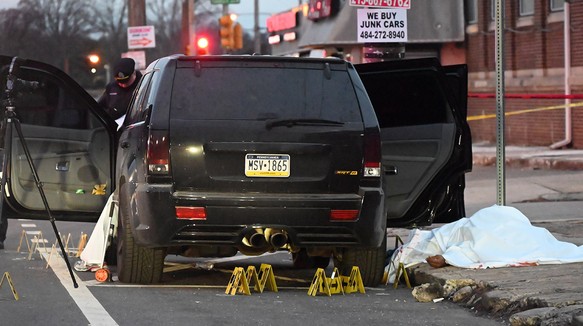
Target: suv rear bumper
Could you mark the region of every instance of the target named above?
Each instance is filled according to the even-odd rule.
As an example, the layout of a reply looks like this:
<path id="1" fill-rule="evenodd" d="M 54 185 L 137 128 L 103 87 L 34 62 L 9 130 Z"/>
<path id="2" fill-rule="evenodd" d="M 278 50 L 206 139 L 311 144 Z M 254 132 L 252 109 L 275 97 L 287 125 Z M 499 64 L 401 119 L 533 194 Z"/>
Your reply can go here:
<path id="1" fill-rule="evenodd" d="M 386 228 L 386 220 L 382 214 L 384 195 L 380 188 L 361 188 L 359 194 L 278 194 L 222 193 L 171 192 L 171 185 L 144 185 L 136 188 L 131 204 L 132 220 L 135 239 L 141 245 L 151 247 L 165 247 L 179 245 L 202 245 L 235 246 L 240 245 L 244 236 L 253 228 L 274 228 L 285 231 L 289 238 L 290 243 L 298 247 L 379 247 L 384 236 Z M 175 206 L 206 207 L 207 220 L 197 221 L 176 219 Z M 330 221 L 330 209 L 356 209 L 361 212 L 357 221 L 344 222 Z"/>

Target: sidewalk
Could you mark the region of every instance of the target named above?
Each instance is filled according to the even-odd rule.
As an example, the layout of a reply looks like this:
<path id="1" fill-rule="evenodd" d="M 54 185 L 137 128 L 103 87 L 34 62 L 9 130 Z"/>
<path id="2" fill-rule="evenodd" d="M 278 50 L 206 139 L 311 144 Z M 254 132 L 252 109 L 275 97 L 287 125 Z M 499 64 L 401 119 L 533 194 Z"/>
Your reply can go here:
<path id="1" fill-rule="evenodd" d="M 583 262 L 573 264 L 547 265 L 474 270 L 453 267 L 433 268 L 426 264 L 422 264 L 409 268 L 409 274 L 416 286 L 413 293 L 417 300 L 425 302 L 438 302 L 443 297 L 480 313 L 514 326 L 523 325 L 570 325 L 583 326 Z M 583 150 L 553 150 L 546 147 L 525 147 L 507 146 L 505 150 L 506 166 L 537 169 L 583 170 Z M 583 221 L 565 219 L 552 223 L 552 228 L 548 225 L 533 223 L 535 225 L 547 228 L 559 239 L 583 246 Z M 475 166 L 486 165 L 496 165 L 496 145 L 473 145 L 473 160 Z"/>

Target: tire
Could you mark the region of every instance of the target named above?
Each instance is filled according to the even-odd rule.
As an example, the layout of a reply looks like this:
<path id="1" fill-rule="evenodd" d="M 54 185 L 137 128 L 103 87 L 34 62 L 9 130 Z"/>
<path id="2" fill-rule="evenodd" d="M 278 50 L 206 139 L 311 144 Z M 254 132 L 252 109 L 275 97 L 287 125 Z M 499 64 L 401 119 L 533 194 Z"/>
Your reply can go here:
<path id="1" fill-rule="evenodd" d="M 142 247 L 136 244 L 130 226 L 129 215 L 130 209 L 127 197 L 121 194 L 119 203 L 120 207 L 119 212 L 117 239 L 117 272 L 119 281 L 126 283 L 151 284 L 159 283 L 161 281 L 164 264 L 165 253 L 165 249 L 161 248 L 150 248 Z"/>
<path id="2" fill-rule="evenodd" d="M 335 259 L 335 264 L 342 276 L 349 276 L 353 266 L 358 266 L 364 286 L 371 287 L 375 287 L 379 285 L 383 277 L 385 264 L 386 252 L 386 235 L 380 247 L 371 249 L 367 248 L 346 248 L 343 252 L 342 257 Z"/>
<path id="3" fill-rule="evenodd" d="M 294 268 L 301 269 L 321 268 L 325 268 L 329 265 L 330 257 L 314 256 L 308 256 L 306 249 L 301 249 L 296 253 L 292 253 L 292 259 Z"/>

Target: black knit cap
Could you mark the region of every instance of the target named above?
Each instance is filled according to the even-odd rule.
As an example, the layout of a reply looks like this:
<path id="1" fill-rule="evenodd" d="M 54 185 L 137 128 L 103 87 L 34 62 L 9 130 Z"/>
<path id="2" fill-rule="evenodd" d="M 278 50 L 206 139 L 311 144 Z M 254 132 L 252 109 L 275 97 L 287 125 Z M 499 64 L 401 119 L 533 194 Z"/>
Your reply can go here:
<path id="1" fill-rule="evenodd" d="M 114 78 L 118 81 L 123 81 L 128 79 L 132 74 L 135 70 L 135 62 L 133 59 L 129 58 L 122 58 L 118 63 L 116 66 L 115 71 Z"/>

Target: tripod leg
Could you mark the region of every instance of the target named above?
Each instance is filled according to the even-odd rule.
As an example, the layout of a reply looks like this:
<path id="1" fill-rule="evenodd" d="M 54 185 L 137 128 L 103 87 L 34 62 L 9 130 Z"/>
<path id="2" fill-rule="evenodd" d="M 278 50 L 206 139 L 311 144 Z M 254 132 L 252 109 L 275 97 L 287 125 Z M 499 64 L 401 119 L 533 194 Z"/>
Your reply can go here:
<path id="1" fill-rule="evenodd" d="M 30 168 L 34 178 L 35 183 L 37 187 L 42 201 L 59 244 L 64 259 L 73 282 L 74 287 L 77 288 L 78 286 L 71 267 L 68 257 L 66 253 L 56 225 L 54 217 L 53 217 L 43 188 L 43 184 L 41 183 L 36 169 L 22 132 L 20 123 L 17 118 L 10 118 L 9 120 L 16 131 L 18 135 L 19 139 L 21 143 Z"/>
<path id="2" fill-rule="evenodd" d="M 0 127 L 0 135 L 4 135 L 2 153 L 0 154 L 1 174 L 2 172 L 0 183 L 0 242 L 4 242 L 6 234 L 8 225 L 8 220 L 4 211 L 3 208 L 6 196 L 5 194 L 6 188 L 6 181 L 9 175 L 9 164 L 11 145 L 11 128 L 7 128 L 7 123 L 8 119 L 4 118 Z"/>

